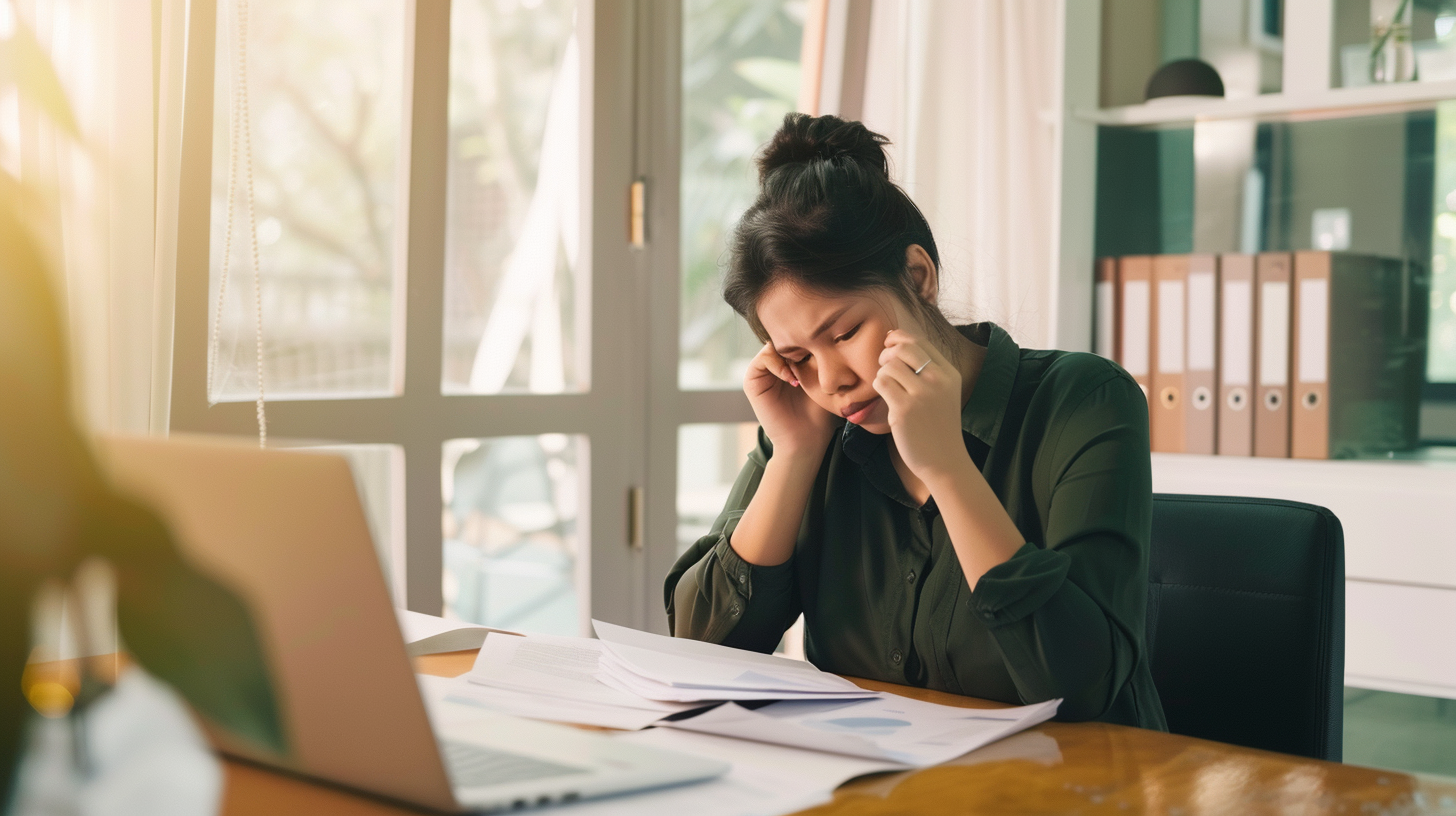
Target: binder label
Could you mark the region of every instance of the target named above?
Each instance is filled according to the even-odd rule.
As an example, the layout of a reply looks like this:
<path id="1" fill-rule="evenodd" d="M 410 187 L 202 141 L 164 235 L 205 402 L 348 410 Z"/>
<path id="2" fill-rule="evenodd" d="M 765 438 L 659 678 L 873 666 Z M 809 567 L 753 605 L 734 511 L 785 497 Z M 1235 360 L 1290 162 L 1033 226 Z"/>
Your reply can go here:
<path id="1" fill-rule="evenodd" d="M 1210 273 L 1189 273 L 1188 278 L 1188 315 L 1187 366 L 1190 371 L 1213 371 L 1215 362 L 1215 327 L 1214 323 L 1215 289 L 1214 275 Z"/>
<path id="2" fill-rule="evenodd" d="M 1249 322 L 1252 312 L 1252 283 L 1246 280 L 1225 281 L 1223 288 L 1223 316 L 1221 380 L 1224 385 L 1235 386 L 1245 386 L 1251 384 L 1252 339 Z"/>
<path id="3" fill-rule="evenodd" d="M 1184 316 L 1184 286 L 1182 281 L 1158 281 L 1158 336 L 1157 341 L 1158 369 L 1159 373 L 1182 373 L 1185 365 L 1184 355 L 1185 339 Z"/>
<path id="4" fill-rule="evenodd" d="M 1298 351 L 1298 381 L 1308 383 L 1325 383 L 1328 376 L 1328 322 L 1329 282 L 1325 279 L 1304 279 L 1299 282 L 1298 291 L 1299 324 Z"/>
<path id="5" fill-rule="evenodd" d="M 1289 364 L 1289 283 L 1280 281 L 1261 283 L 1260 302 L 1259 385 L 1264 386 L 1283 386 L 1288 384 Z"/>
<path id="6" fill-rule="evenodd" d="M 1145 280 L 1125 281 L 1123 292 L 1124 296 L 1123 313 L 1122 363 L 1126 371 L 1135 377 L 1148 375 L 1150 359 L 1149 350 L 1150 331 L 1149 320 L 1150 295 L 1149 282 Z"/>

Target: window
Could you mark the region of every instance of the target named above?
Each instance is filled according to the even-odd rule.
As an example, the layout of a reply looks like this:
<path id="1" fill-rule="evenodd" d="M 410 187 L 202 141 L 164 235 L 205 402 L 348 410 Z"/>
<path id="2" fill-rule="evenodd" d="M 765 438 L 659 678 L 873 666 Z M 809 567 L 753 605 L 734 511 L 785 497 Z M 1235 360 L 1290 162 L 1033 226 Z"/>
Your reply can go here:
<path id="1" fill-rule="evenodd" d="M 449 440 L 444 445 L 443 465 L 444 533 L 444 614 L 508 629 L 575 635 L 580 619 L 579 565 L 581 561 L 578 529 L 581 464 L 588 462 L 585 436 L 550 433 L 541 435 Z"/>
<path id="2" fill-rule="evenodd" d="M 579 131 L 582 81 L 576 0 L 503 3 L 492 0 L 457 0 L 451 7 L 448 192 L 447 197 L 443 387 L 447 393 L 556 393 L 585 390 L 587 351 L 580 327 L 590 298 L 580 259 L 580 192 Z"/>
<path id="3" fill-rule="evenodd" d="M 708 534 L 713 523 L 722 510 L 748 454 L 757 444 L 757 422 L 710 424 L 685 424 L 679 427 L 677 446 L 678 461 L 677 509 L 678 519 L 677 538 L 678 552 L 682 553 L 700 538 Z"/>
<path id="4" fill-rule="evenodd" d="M 391 395 L 391 363 L 395 343 L 392 314 L 396 291 L 394 252 L 401 97 L 400 72 L 388 69 L 401 63 L 401 6 L 394 0 L 358 0 L 344 14 L 341 3 L 251 3 L 248 10 L 249 46 L 267 44 L 266 59 L 249 59 L 246 118 L 252 132 L 252 156 L 230 154 L 231 138 L 245 118 L 234 106 L 235 26 L 224 26 L 216 58 L 209 305 L 217 303 L 226 251 L 229 272 L 220 324 L 210 327 L 217 341 L 210 399 L 253 399 L 257 393 L 254 335 L 256 313 L 251 277 L 252 244 L 246 192 L 254 191 L 264 333 L 263 370 L 268 396 L 275 398 Z M 228 226 L 228 193 L 233 193 L 234 222 Z"/>
<path id="5" fill-rule="evenodd" d="M 634 17 L 588 0 L 456 0 L 449 4 L 379 0 L 320 0 L 309 4 L 251 3 L 248 11 L 248 112 L 263 329 L 263 367 L 270 444 L 336 447 L 351 458 L 397 605 L 539 631 L 586 632 L 591 616 L 662 632 L 660 581 L 678 552 L 680 455 L 686 457 L 685 489 L 718 495 L 741 463 L 740 424 L 753 419 L 737 382 L 756 345 L 716 298 L 716 263 L 727 227 L 751 198 L 755 180 L 747 159 L 794 103 L 805 3 L 780 0 L 689 0 Z M 243 123 L 234 86 L 238 0 L 194 0 L 189 21 L 171 428 L 175 431 L 254 435 L 256 367 L 246 153 L 233 166 L 233 123 Z M 646 244 L 629 242 L 629 187 L 646 184 Z M 711 446 L 718 465 L 701 472 L 697 444 Z M 224 253 L 231 255 L 226 294 L 221 292 Z M 226 226 L 230 185 L 234 215 L 231 236 Z"/>

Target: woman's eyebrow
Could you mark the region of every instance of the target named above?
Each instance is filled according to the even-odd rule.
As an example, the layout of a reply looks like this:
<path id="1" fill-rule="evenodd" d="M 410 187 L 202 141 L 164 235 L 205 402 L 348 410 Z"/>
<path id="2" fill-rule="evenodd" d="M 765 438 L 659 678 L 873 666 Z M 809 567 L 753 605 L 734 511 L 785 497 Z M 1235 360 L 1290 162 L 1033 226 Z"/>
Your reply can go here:
<path id="1" fill-rule="evenodd" d="M 810 337 L 811 341 L 824 333 L 850 309 L 852 305 L 846 305 L 826 319 L 813 333 Z M 800 351 L 803 349 L 795 345 L 790 345 L 779 347 L 776 344 L 775 351 L 782 356 L 787 352 Z"/>

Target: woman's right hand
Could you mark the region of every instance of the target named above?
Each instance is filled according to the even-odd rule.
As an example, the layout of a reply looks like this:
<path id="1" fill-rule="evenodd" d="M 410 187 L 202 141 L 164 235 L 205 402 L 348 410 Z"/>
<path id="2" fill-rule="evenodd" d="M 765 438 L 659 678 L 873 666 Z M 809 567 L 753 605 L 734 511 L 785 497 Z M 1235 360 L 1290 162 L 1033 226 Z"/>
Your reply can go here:
<path id="1" fill-rule="evenodd" d="M 836 416 L 817 405 L 804 391 L 789 363 L 776 352 L 771 343 L 766 343 L 750 364 L 744 380 L 744 391 L 757 418 L 774 447 L 775 453 L 822 455 L 839 423 Z"/>

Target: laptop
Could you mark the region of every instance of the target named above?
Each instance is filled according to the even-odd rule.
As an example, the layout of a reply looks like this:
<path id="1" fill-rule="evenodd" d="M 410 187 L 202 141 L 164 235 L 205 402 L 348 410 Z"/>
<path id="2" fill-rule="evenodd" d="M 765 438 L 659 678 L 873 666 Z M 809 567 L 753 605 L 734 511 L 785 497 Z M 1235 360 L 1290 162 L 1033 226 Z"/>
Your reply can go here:
<path id="1" fill-rule="evenodd" d="M 728 770 L 724 763 L 635 746 L 580 729 L 520 719 L 465 706 L 449 706 L 450 716 L 436 715 L 433 728 L 403 642 L 348 463 L 341 456 L 319 452 L 268 450 L 237 441 L 175 436 L 171 439 L 109 438 L 99 443 L 101 458 L 119 489 L 151 505 L 168 521 L 186 558 L 240 595 L 250 608 L 269 658 L 292 749 L 290 758 L 261 753 L 214 733 L 216 747 L 230 755 L 384 797 L 447 812 L 476 812 L 544 805 L 715 778 Z"/>

